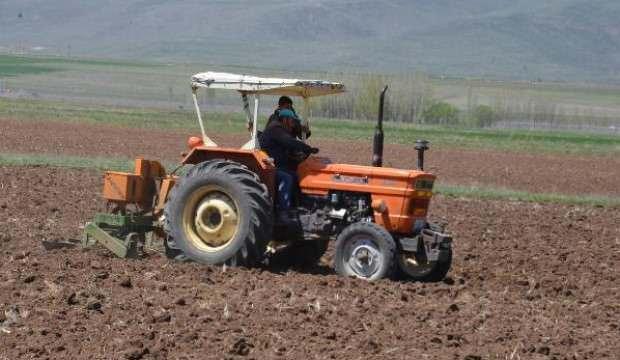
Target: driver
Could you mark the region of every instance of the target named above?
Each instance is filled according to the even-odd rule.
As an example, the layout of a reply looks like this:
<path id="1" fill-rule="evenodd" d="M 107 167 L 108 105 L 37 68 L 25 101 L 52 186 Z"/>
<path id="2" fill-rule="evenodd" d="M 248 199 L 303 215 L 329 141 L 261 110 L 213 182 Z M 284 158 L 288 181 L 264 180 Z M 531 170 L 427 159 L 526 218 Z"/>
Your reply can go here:
<path id="1" fill-rule="evenodd" d="M 310 138 L 311 132 L 307 125 L 301 125 L 301 120 L 297 115 L 295 110 L 293 107 L 293 103 L 292 99 L 288 96 L 281 96 L 278 101 L 278 106 L 273 113 L 269 118 L 265 127 L 265 130 L 273 122 L 278 120 L 279 116 L 279 112 L 283 109 L 287 109 L 292 111 L 295 115 L 296 123 L 293 129 L 293 135 L 297 138 L 302 139 L 302 131 L 305 131 L 306 138 Z"/>
<path id="2" fill-rule="evenodd" d="M 291 170 L 289 164 L 289 155 L 293 153 L 302 153 L 306 155 L 318 153 L 319 149 L 312 147 L 297 139 L 294 134 L 295 128 L 299 124 L 299 120 L 293 111 L 289 109 L 279 109 L 277 118 L 270 122 L 262 134 L 260 141 L 261 148 L 273 159 L 276 167 L 277 197 L 276 209 L 278 213 L 277 218 L 277 222 L 283 225 L 290 225 L 294 223 L 294 215 L 291 211 L 292 200 L 297 177 L 294 171 Z"/>

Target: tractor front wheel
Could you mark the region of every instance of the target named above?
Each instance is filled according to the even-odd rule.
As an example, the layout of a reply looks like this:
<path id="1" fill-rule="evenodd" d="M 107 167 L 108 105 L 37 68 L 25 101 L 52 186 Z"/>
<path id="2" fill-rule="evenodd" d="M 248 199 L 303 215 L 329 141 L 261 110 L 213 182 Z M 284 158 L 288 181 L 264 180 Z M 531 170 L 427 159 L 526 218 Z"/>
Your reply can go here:
<path id="1" fill-rule="evenodd" d="M 394 240 L 387 230 L 373 223 L 367 222 L 359 222 L 350 225 L 343 230 L 338 237 L 335 245 L 336 249 L 334 261 L 336 272 L 343 276 L 353 276 L 371 281 L 392 276 L 395 266 L 395 261 L 396 245 Z"/>
<path id="2" fill-rule="evenodd" d="M 177 249 L 194 261 L 210 264 L 222 264 L 246 266 L 255 266 L 263 260 L 268 242 L 271 238 L 272 226 L 271 201 L 266 187 L 255 174 L 242 164 L 225 160 L 212 160 L 194 166 L 188 173 L 181 177 L 169 196 L 165 209 L 166 227 L 171 240 L 167 245 L 173 249 Z"/>
<path id="3" fill-rule="evenodd" d="M 431 262 L 426 260 L 425 256 L 418 255 L 418 253 L 403 252 L 398 255 L 398 266 L 401 272 L 411 279 L 416 281 L 427 282 L 438 282 L 444 279 L 451 267 L 452 259 L 452 248 L 445 250 L 445 254 L 437 261 Z"/>

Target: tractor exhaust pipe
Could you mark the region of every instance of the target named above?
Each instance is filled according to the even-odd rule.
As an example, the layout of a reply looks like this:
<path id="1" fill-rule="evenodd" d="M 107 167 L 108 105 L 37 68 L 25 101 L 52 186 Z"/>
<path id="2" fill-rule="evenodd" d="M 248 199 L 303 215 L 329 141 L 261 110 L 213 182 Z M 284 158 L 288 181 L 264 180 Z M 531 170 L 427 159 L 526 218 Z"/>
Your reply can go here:
<path id="1" fill-rule="evenodd" d="M 423 171 L 424 169 L 424 152 L 429 149 L 429 142 L 426 140 L 416 140 L 415 147 L 417 151 L 418 158 L 417 159 L 417 169 Z"/>
<path id="2" fill-rule="evenodd" d="M 380 97 L 378 117 L 377 126 L 376 124 L 375 131 L 373 141 L 373 147 L 372 166 L 377 167 L 381 167 L 383 162 L 384 135 L 383 129 L 384 103 L 385 94 L 388 88 L 387 84 L 381 92 Z"/>

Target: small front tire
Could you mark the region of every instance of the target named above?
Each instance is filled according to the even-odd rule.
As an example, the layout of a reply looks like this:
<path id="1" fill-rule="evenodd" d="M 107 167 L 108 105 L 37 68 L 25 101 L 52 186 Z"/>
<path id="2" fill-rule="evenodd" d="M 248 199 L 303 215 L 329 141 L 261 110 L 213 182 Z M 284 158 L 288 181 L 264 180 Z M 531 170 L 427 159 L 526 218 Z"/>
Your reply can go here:
<path id="1" fill-rule="evenodd" d="M 334 261 L 336 272 L 343 276 L 352 276 L 371 281 L 392 276 L 395 266 L 396 243 L 391 235 L 383 228 L 373 223 L 367 222 L 359 222 L 350 225 L 343 230 L 338 237 L 335 245 L 336 249 Z"/>
<path id="2" fill-rule="evenodd" d="M 433 262 L 426 261 L 424 257 L 416 256 L 416 253 L 403 252 L 398 255 L 398 266 L 401 272 L 409 278 L 415 281 L 426 282 L 438 282 L 444 279 L 451 268 L 452 260 L 452 248 L 441 250 L 446 252 L 445 253 L 440 260 Z"/>

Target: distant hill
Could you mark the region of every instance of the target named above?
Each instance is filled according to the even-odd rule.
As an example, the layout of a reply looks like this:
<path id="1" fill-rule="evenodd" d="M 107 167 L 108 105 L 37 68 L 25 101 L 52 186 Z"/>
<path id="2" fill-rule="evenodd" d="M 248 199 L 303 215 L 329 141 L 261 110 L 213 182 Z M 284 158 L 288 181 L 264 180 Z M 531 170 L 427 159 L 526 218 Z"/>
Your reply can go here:
<path id="1" fill-rule="evenodd" d="M 327 70 L 393 72 L 422 70 L 436 75 L 581 81 L 582 80 L 620 82 L 620 1 L 614 0 L 359 0 L 328 1 L 324 0 L 263 0 L 254 2 L 238 0 L 203 1 L 125 0 L 78 1 L 74 0 L 39 1 L 28 0 L 5 0 L 0 3 L 0 51 L 26 50 L 65 55 L 167 61 L 197 62 L 303 70 Z"/>

